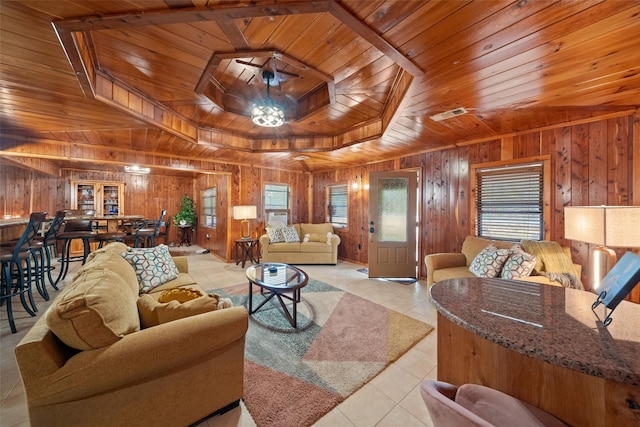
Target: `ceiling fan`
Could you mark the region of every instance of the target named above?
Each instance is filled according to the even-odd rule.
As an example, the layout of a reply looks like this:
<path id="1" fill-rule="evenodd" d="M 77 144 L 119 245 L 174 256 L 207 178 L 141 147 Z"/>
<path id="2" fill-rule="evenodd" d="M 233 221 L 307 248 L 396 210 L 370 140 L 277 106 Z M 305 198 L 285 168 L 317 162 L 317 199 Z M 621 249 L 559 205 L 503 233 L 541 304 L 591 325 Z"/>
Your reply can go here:
<path id="1" fill-rule="evenodd" d="M 262 79 L 263 83 L 268 84 L 273 87 L 276 86 L 280 86 L 280 82 L 284 82 L 292 78 L 298 78 L 302 79 L 303 77 L 298 74 L 278 69 L 275 58 L 269 58 L 262 64 L 257 64 L 238 59 L 234 60 L 239 64 L 260 69 L 264 69 L 267 64 L 270 64 L 270 72 L 272 73 L 270 78 L 266 78 L 264 72 L 262 73 Z M 254 75 L 246 83 L 251 83 L 256 76 L 255 72 Z"/>

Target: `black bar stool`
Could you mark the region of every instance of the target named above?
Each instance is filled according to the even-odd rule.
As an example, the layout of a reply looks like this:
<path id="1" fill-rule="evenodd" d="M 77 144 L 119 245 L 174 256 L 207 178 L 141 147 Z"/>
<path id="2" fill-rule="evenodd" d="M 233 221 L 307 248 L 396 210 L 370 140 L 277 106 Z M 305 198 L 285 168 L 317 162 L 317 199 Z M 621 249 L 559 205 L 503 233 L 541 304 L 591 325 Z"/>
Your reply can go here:
<path id="1" fill-rule="evenodd" d="M 64 211 L 58 211 L 53 219 L 50 223 L 48 228 L 43 237 L 36 237 L 35 241 L 40 243 L 40 257 L 42 261 L 42 290 L 47 296 L 44 298 L 48 300 L 48 293 L 45 286 L 44 277 L 46 272 L 46 278 L 54 289 L 58 290 L 57 283 L 52 276 L 52 272 L 56 267 L 52 265 L 51 260 L 52 256 L 55 257 L 55 250 L 57 241 L 56 237 L 62 228 L 66 212 Z"/>
<path id="2" fill-rule="evenodd" d="M 90 251 L 90 242 L 94 239 L 95 233 L 93 230 L 93 220 L 89 219 L 75 219 L 66 221 L 63 229 L 56 237 L 57 240 L 63 241 L 62 255 L 59 261 L 61 264 L 59 273 L 55 283 L 56 285 L 65 278 L 69 268 L 69 263 L 80 261 L 84 264 Z M 71 256 L 70 252 L 72 240 L 81 239 L 83 244 L 83 255 L 79 256 Z"/>
<path id="3" fill-rule="evenodd" d="M 33 277 L 34 274 L 38 275 L 36 259 L 36 268 L 32 268 L 31 263 L 33 256 L 30 249 L 32 245 L 33 241 L 46 217 L 46 213 L 41 212 L 39 213 L 32 213 L 28 224 L 20 238 L 12 249 L 5 247 L 0 248 L 0 259 L 2 267 L 0 298 L 0 302 L 6 304 L 9 323 L 13 334 L 17 331 L 14 322 L 12 304 L 12 298 L 18 295 L 24 308 L 29 315 L 34 316 L 37 310 L 32 291 L 32 283 L 37 282 L 37 277 Z M 29 300 L 28 303 L 25 297 L 25 293 Z"/>
<path id="4" fill-rule="evenodd" d="M 153 228 L 148 227 L 154 222 L 150 221 L 144 226 L 145 227 L 137 229 L 135 235 L 136 237 L 134 245 L 136 248 L 141 247 L 140 244 L 144 247 L 155 247 L 155 239 L 159 234 L 160 227 L 163 225 L 163 219 L 166 214 L 167 210 L 163 209 L 158 220 L 154 224 Z M 151 246 L 146 246 L 149 244 Z"/>
<path id="5" fill-rule="evenodd" d="M 99 233 L 94 236 L 94 241 L 99 242 L 98 248 L 102 248 L 105 243 L 112 242 L 123 242 L 128 235 L 124 232 L 105 232 L 103 233 Z"/>

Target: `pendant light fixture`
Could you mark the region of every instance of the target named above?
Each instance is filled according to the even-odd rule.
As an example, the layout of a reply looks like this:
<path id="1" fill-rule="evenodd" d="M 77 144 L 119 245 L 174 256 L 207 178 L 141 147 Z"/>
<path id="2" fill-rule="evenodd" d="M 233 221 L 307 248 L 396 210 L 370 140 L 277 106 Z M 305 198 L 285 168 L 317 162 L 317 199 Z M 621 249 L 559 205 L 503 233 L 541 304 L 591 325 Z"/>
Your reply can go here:
<path id="1" fill-rule="evenodd" d="M 270 81 L 275 77 L 272 71 L 263 71 L 263 80 L 265 80 L 267 87 L 267 94 L 265 102 L 260 105 L 255 105 L 251 110 L 251 120 L 257 125 L 265 127 L 278 127 L 284 124 L 284 112 L 270 99 Z"/>

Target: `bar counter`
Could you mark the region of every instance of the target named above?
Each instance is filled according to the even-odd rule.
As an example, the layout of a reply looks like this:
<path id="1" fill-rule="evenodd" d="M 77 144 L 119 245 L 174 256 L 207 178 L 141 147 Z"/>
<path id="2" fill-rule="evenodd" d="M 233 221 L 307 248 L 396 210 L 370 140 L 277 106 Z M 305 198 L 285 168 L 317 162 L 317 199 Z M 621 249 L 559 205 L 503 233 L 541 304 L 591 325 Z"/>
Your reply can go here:
<path id="1" fill-rule="evenodd" d="M 97 221 L 104 221 L 106 224 L 106 231 L 111 232 L 119 231 L 126 222 L 142 219 L 143 215 L 112 215 L 90 216 L 84 216 L 70 215 L 65 217 L 65 220 L 82 219 L 89 219 Z M 26 226 L 29 222 L 29 218 L 2 218 L 0 221 L 0 242 L 8 241 L 18 239 L 22 234 Z M 52 217 L 47 219 L 52 219 Z"/>
<path id="2" fill-rule="evenodd" d="M 517 397 L 553 414 L 569 424 L 577 426 L 615 426 L 640 425 L 640 305 L 623 300 L 612 314 L 612 323 L 606 327 L 602 324 L 607 310 L 602 304 L 592 311 L 591 306 L 598 296 L 589 292 L 528 282 L 510 281 L 499 279 L 473 278 L 444 280 L 435 284 L 430 289 L 431 299 L 438 311 L 438 379 L 458 385 L 469 383 L 483 384 Z"/>

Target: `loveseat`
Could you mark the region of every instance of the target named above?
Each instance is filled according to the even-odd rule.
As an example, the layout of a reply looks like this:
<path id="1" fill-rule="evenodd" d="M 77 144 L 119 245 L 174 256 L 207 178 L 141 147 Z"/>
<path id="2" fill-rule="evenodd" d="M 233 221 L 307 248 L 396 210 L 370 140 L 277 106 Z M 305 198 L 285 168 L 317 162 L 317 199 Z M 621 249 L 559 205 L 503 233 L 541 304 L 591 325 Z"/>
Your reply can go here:
<path id="1" fill-rule="evenodd" d="M 275 227 L 267 227 L 267 232 L 260 237 L 260 245 L 262 262 L 274 262 L 290 264 L 337 264 L 338 247 L 341 240 L 334 232 L 332 224 L 328 223 L 314 224 L 306 224 L 302 223 L 289 226 Z"/>
<path id="2" fill-rule="evenodd" d="M 205 295 L 189 273 L 186 257 L 169 258 L 177 270 L 177 277 L 152 289 L 139 298 L 140 288 L 139 277 L 165 266 L 156 264 L 160 257 L 149 257 L 135 266 L 120 255 L 130 250 L 123 243 L 112 243 L 90 255 L 86 263 L 16 347 L 15 352 L 26 396 L 31 426 L 187 426 L 217 412 L 237 406 L 243 392 L 244 344 L 249 321 L 245 307 L 218 309 L 217 299 Z M 157 302 L 169 288 L 204 296 L 182 303 L 175 300 L 164 303 Z M 146 326 L 141 319 L 155 317 L 156 326 Z M 187 310 L 192 300 L 198 308 Z"/>
<path id="3" fill-rule="evenodd" d="M 571 287 L 582 288 L 580 281 L 581 265 L 572 263 L 570 248 L 558 246 L 557 242 L 524 240 L 518 243 L 524 253 L 535 257 L 531 271 L 522 276 L 508 278 L 557 286 L 570 286 L 567 282 L 571 281 Z M 429 286 L 438 281 L 455 278 L 476 277 L 470 268 L 478 255 L 491 244 L 498 249 L 508 250 L 513 248 L 515 242 L 485 239 L 473 236 L 466 236 L 460 253 L 437 253 L 426 255 L 424 259 L 427 270 L 427 285 Z M 497 277 L 501 277 L 499 272 Z"/>

